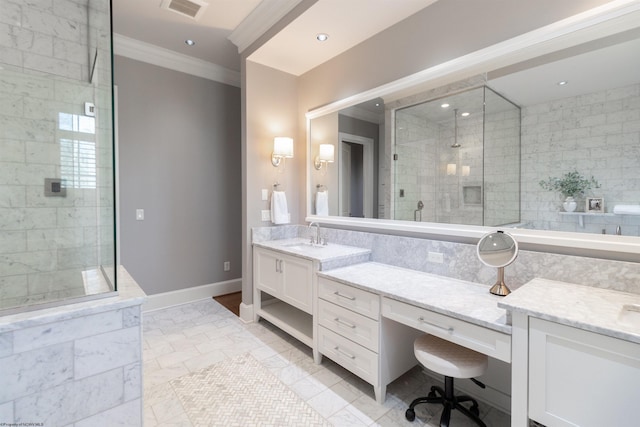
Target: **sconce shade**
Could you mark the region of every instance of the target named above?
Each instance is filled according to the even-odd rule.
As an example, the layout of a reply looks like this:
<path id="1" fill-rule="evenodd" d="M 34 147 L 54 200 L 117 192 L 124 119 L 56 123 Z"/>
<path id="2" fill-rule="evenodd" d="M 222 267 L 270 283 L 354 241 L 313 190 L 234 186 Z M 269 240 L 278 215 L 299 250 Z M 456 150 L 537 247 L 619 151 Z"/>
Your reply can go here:
<path id="1" fill-rule="evenodd" d="M 291 158 L 293 157 L 293 139 L 289 137 L 275 137 L 274 142 L 273 155 L 282 157 Z"/>
<path id="2" fill-rule="evenodd" d="M 447 175 L 455 175 L 456 173 L 457 165 L 455 164 L 447 164 L 447 166 L 446 171 Z"/>
<path id="3" fill-rule="evenodd" d="M 274 137 L 273 150 L 271 158 L 272 165 L 275 167 L 279 166 L 283 158 L 293 158 L 293 139 L 289 137 Z"/>
<path id="4" fill-rule="evenodd" d="M 326 172 L 326 167 L 327 163 L 334 162 L 334 145 L 330 144 L 319 144 L 319 153 L 315 158 L 313 163 L 316 170 L 321 170 L 323 165 L 325 165 L 325 174 Z"/>
<path id="5" fill-rule="evenodd" d="M 318 159 L 319 161 L 330 162 L 334 162 L 334 145 L 330 144 L 320 144 L 319 149 L 319 154 Z"/>

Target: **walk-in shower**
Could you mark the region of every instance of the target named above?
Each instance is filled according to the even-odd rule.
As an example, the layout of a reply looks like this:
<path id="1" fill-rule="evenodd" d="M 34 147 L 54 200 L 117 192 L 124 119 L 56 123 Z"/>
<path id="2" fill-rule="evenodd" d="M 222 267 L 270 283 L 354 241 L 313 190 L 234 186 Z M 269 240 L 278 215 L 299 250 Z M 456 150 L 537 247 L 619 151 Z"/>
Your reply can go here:
<path id="1" fill-rule="evenodd" d="M 424 202 L 424 208 L 421 212 L 421 221 L 459 224 L 495 226 L 520 222 L 520 108 L 487 87 L 483 86 L 395 110 L 394 137 L 394 181 L 393 196 L 394 219 L 413 221 L 417 219 L 414 211 L 417 201 Z"/>
<path id="2" fill-rule="evenodd" d="M 8 37 L 0 37 L 0 207 L 0 313 L 27 309 L 89 296 L 107 295 L 116 289 L 115 265 L 115 228 L 111 24 L 110 0 L 19 2 L 0 0 L 0 5 Z"/>

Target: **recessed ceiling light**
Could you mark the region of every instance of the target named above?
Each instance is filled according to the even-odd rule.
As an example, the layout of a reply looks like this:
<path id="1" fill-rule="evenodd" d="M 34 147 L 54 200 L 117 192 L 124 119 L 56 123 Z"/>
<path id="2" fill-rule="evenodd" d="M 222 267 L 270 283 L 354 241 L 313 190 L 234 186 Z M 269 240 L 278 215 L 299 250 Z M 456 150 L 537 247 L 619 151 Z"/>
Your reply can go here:
<path id="1" fill-rule="evenodd" d="M 380 103 L 376 103 L 375 106 L 378 107 L 380 106 Z"/>
<path id="2" fill-rule="evenodd" d="M 195 41 L 191 39 L 187 39 L 186 41 L 185 39 L 185 44 L 187 44 L 189 46 L 193 46 L 195 45 Z"/>
<path id="3" fill-rule="evenodd" d="M 441 108 L 447 108 L 451 105 L 447 103 L 443 103 L 442 105 L 441 103 Z"/>
<path id="4" fill-rule="evenodd" d="M 563 86 L 568 84 L 568 81 L 566 81 L 562 80 L 564 81 L 560 81 L 557 83 L 559 86 Z"/>
<path id="5" fill-rule="evenodd" d="M 316 35 L 316 39 L 319 41 L 323 42 L 327 40 L 328 40 L 329 36 L 327 34 L 323 33 L 320 33 Z"/>
<path id="6" fill-rule="evenodd" d="M 470 113 L 468 112 L 465 112 L 461 113 L 462 118 L 463 117 L 466 117 L 470 115 Z"/>

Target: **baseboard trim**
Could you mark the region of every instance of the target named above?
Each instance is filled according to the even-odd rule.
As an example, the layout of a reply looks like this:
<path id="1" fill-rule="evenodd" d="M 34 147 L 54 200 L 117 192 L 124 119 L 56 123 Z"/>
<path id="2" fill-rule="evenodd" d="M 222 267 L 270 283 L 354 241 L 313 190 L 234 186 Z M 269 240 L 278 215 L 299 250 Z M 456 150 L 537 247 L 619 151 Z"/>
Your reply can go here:
<path id="1" fill-rule="evenodd" d="M 242 321 L 246 323 L 250 323 L 254 321 L 254 313 L 253 304 L 247 304 L 241 303 L 239 312 L 240 316 L 239 317 Z"/>
<path id="2" fill-rule="evenodd" d="M 242 283 L 242 279 L 234 279 L 232 280 L 204 285 L 173 291 L 153 295 L 149 295 L 143 304 L 142 308 L 143 312 L 148 312 L 161 309 L 188 303 L 217 296 L 241 291 Z"/>

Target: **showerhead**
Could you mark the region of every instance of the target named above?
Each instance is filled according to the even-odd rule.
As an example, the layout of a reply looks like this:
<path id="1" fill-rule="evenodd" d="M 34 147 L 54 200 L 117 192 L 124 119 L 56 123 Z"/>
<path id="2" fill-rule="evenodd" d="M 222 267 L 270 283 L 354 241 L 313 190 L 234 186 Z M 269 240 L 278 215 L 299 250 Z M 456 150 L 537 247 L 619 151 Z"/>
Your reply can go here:
<path id="1" fill-rule="evenodd" d="M 460 148 L 461 146 L 462 145 L 458 143 L 458 138 L 457 119 L 457 113 L 458 109 L 454 109 L 454 142 L 451 146 L 451 148 Z"/>

